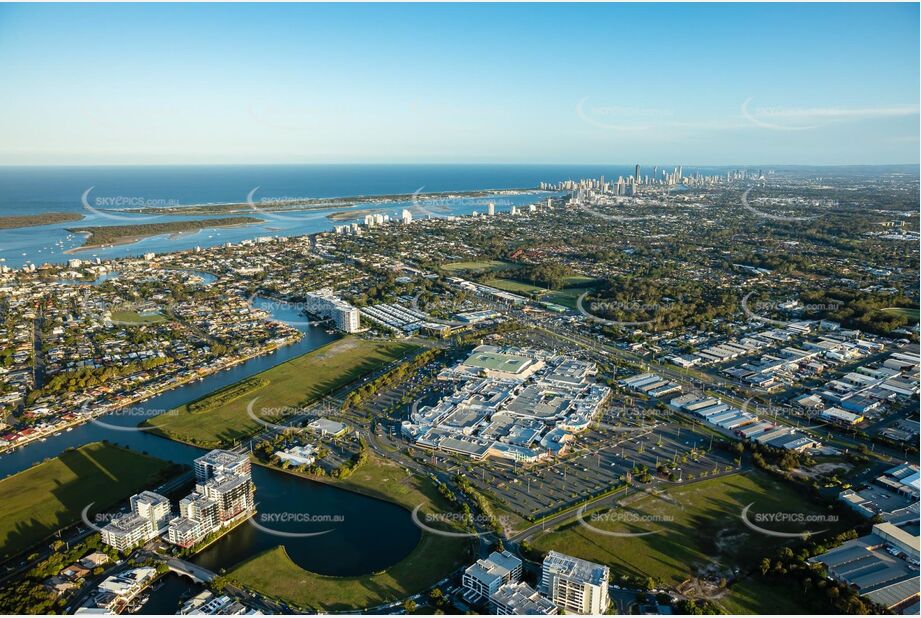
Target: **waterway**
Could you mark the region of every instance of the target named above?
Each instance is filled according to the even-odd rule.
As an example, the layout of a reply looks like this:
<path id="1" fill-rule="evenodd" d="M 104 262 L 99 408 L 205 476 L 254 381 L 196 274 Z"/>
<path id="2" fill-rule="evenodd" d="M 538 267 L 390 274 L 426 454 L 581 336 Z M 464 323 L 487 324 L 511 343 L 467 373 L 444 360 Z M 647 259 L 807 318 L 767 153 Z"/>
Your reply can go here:
<path id="1" fill-rule="evenodd" d="M 196 562 L 216 572 L 230 567 L 264 550 L 283 544 L 294 563 L 308 570 L 328 575 L 343 576 L 363 574 L 380 570 L 398 562 L 414 548 L 420 537 L 420 531 L 412 523 L 408 512 L 399 506 L 254 465 L 253 478 L 256 488 L 257 513 L 253 518 L 260 526 L 285 533 L 324 533 L 316 536 L 289 536 L 272 534 L 245 522 L 195 557 Z M 172 390 L 130 408 L 130 414 L 116 412 L 99 418 L 99 422 L 90 422 L 0 456 L 0 478 L 13 474 L 60 453 L 64 449 L 104 440 L 167 460 L 190 465 L 204 450 L 156 436 L 136 428 L 144 419 L 174 408 L 324 345 L 338 338 L 321 328 L 308 326 L 297 308 L 256 298 L 253 303 L 270 312 L 274 318 L 291 324 L 305 334 L 300 341 L 184 386 Z"/>
<path id="2" fill-rule="evenodd" d="M 190 578 L 173 573 L 168 573 L 155 583 L 155 589 L 148 590 L 148 599 L 135 614 L 144 615 L 172 615 L 176 614 L 184 602 L 205 589 L 203 586 L 194 582 Z"/>

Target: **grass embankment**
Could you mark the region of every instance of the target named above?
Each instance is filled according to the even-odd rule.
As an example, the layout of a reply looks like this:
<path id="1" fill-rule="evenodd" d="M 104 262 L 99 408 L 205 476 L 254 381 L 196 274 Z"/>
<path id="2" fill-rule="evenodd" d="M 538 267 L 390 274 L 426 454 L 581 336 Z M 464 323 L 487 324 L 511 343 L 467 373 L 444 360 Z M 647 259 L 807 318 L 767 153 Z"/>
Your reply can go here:
<path id="1" fill-rule="evenodd" d="M 228 574 L 230 580 L 271 597 L 283 600 L 300 608 L 333 611 L 367 608 L 397 600 L 426 589 L 454 571 L 468 560 L 469 539 L 436 535 L 423 531 L 419 543 L 407 557 L 382 572 L 356 577 L 330 577 L 306 571 L 292 562 L 280 545 L 243 563 Z M 421 503 L 420 517 L 425 521 L 425 514 L 451 512 L 451 505 L 439 492 L 430 479 L 408 474 L 400 465 L 372 456 L 344 481 L 322 480 L 339 487 L 399 504 L 411 511 Z M 442 524 L 430 524 L 437 528 L 444 528 Z"/>
<path id="2" fill-rule="evenodd" d="M 84 507 L 93 502 L 92 513 L 99 512 L 126 499 L 144 488 L 164 481 L 175 468 L 171 463 L 106 443 L 96 442 L 71 450 L 66 450 L 56 457 L 0 481 L 0 545 L 4 558 L 25 550 L 60 529 L 78 522 Z"/>
<path id="3" fill-rule="evenodd" d="M 86 249 L 111 244 L 119 244 L 137 241 L 143 238 L 156 235 L 198 231 L 202 229 L 240 225 L 263 222 L 263 220 L 253 217 L 229 217 L 225 218 L 179 221 L 159 223 L 68 228 L 68 232 L 88 234 L 85 243 L 79 249 Z"/>
<path id="4" fill-rule="evenodd" d="M 755 521 L 759 513 L 793 513 L 816 514 L 826 512 L 793 486 L 760 473 L 755 472 L 745 475 L 738 474 L 671 488 L 667 493 L 673 502 L 649 496 L 627 501 L 628 507 L 608 512 L 612 516 L 588 514 L 583 518 L 592 526 L 602 530 L 633 533 L 657 530 L 661 532 L 641 537 L 617 537 L 600 534 L 574 522 L 536 539 L 531 545 L 540 551 L 557 550 L 610 566 L 613 574 L 642 578 L 653 577 L 667 587 L 675 586 L 705 567 L 712 566 L 723 569 L 750 568 L 763 556 L 772 555 L 776 548 L 792 541 L 755 532 L 742 523 L 741 514 L 746 505 L 754 503 L 749 513 L 749 521 Z M 761 527 L 783 532 L 799 532 L 830 527 L 825 524 L 787 524 L 758 522 Z"/>
<path id="5" fill-rule="evenodd" d="M 248 414 L 247 407 L 254 398 L 259 397 L 252 410 L 257 417 L 272 420 L 272 416 L 260 413 L 265 410 L 282 410 L 300 407 L 315 401 L 362 376 L 372 372 L 409 353 L 417 347 L 411 344 L 385 341 L 369 341 L 353 337 L 345 337 L 304 355 L 300 356 L 243 381 L 249 388 L 242 388 L 241 382 L 148 420 L 147 424 L 165 437 L 209 448 L 220 446 L 251 436 L 263 427 Z"/>

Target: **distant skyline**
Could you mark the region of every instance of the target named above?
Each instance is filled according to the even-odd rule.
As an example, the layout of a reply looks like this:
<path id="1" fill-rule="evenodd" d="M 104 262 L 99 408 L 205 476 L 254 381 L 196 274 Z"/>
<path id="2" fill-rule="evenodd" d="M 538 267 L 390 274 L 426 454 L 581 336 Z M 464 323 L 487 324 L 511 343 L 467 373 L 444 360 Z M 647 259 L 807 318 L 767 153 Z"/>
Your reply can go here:
<path id="1" fill-rule="evenodd" d="M 919 159 L 919 5 L 907 4 L 672 4 L 590 5 L 522 4 L 343 5 L 139 4 L 0 5 L 0 165 L 363 163 L 516 163 L 593 164 L 667 161 L 698 165 L 848 165 L 917 164 Z"/>

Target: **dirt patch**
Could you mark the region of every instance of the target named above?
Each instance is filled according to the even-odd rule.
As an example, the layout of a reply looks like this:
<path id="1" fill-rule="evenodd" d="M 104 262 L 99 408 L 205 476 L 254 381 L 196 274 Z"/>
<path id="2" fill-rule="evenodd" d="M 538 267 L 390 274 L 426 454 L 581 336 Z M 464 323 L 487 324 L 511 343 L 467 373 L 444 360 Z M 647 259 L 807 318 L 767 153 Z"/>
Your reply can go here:
<path id="1" fill-rule="evenodd" d="M 800 468 L 795 471 L 796 474 L 809 479 L 825 474 L 831 474 L 837 472 L 849 473 L 853 468 L 853 464 L 843 463 L 820 463 L 807 468 Z"/>
<path id="2" fill-rule="evenodd" d="M 349 339 L 341 340 L 318 352 L 315 357 L 318 360 L 323 360 L 328 359 L 342 352 L 348 351 L 358 347 L 358 340 L 349 338 Z"/>

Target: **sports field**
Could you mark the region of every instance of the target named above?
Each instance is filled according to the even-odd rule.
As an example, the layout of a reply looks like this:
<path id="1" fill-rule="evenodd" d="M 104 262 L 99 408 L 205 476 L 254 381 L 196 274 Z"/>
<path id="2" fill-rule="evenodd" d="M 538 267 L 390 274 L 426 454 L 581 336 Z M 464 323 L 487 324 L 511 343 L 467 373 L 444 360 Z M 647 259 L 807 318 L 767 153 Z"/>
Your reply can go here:
<path id="1" fill-rule="evenodd" d="M 910 323 L 917 323 L 919 320 L 919 308 L 914 308 L 891 307 L 883 309 L 884 312 L 896 315 L 900 315 L 906 317 Z"/>
<path id="2" fill-rule="evenodd" d="M 94 503 L 89 513 L 96 514 L 128 498 L 142 489 L 163 481 L 173 465 L 168 462 L 106 443 L 96 442 L 74 449 L 66 450 L 56 457 L 0 481 L 0 545 L 4 559 L 26 549 L 62 528 L 79 522 L 82 511 L 90 502 Z"/>
<path id="3" fill-rule="evenodd" d="M 160 323 L 166 321 L 166 317 L 158 312 L 154 312 L 140 313 L 136 311 L 125 310 L 127 311 L 116 311 L 112 313 L 111 318 L 114 322 L 134 324 Z"/>
<path id="4" fill-rule="evenodd" d="M 173 439 L 209 448 L 228 444 L 256 433 L 262 426 L 248 414 L 247 408 L 254 399 L 253 410 L 255 416 L 270 421 L 283 415 L 284 411 L 305 406 L 331 392 L 408 354 L 418 347 L 412 344 L 386 341 L 371 341 L 349 336 L 293 359 L 250 378 L 253 388 L 242 388 L 237 385 L 231 385 L 204 398 L 152 418 L 148 422 L 158 433 Z M 210 405 L 215 398 L 219 401 L 219 405 Z M 277 414 L 267 414 L 264 410 L 272 410 Z"/>
<path id="5" fill-rule="evenodd" d="M 564 286 L 558 290 L 548 290 L 530 283 L 510 278 L 496 277 L 485 280 L 485 284 L 502 290 L 524 295 L 538 294 L 541 301 L 557 304 L 575 310 L 577 298 L 588 289 L 594 286 L 597 280 L 590 277 L 579 275 L 573 275 L 564 278 Z"/>
<path id="6" fill-rule="evenodd" d="M 516 264 L 497 260 L 479 260 L 477 261 L 462 261 L 444 264 L 440 267 L 448 272 L 455 273 L 464 271 L 475 272 L 497 271 L 514 270 L 520 267 Z"/>

